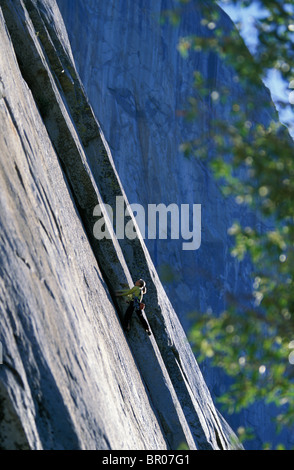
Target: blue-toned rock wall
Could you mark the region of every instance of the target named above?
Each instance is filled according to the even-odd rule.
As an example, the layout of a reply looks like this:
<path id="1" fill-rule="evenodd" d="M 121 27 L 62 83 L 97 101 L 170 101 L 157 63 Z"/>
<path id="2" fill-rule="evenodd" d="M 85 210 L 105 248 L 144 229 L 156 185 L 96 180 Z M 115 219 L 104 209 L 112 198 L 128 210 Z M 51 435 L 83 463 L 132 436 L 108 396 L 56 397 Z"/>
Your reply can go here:
<path id="1" fill-rule="evenodd" d="M 225 201 L 207 166 L 198 157 L 184 158 L 179 146 L 185 141 L 204 137 L 207 147 L 207 152 L 211 151 L 215 119 L 229 120 L 232 104 L 237 103 L 246 110 L 246 97 L 234 70 L 224 63 L 214 53 L 192 52 L 186 60 L 176 51 L 180 38 L 191 34 L 208 35 L 203 7 L 210 4 L 205 1 L 189 2 L 182 12 L 180 23 L 176 26 L 161 21 L 163 15 L 180 4 L 171 0 L 101 0 L 59 0 L 59 5 L 67 26 L 77 68 L 111 150 L 115 164 L 129 201 L 142 204 L 147 212 L 148 204 L 201 204 L 201 247 L 194 251 L 183 251 L 182 240 L 145 239 L 145 242 L 168 295 L 185 330 L 189 331 L 196 311 L 220 312 L 226 307 L 228 296 L 246 302 L 250 301 L 251 285 L 251 265 L 247 262 L 240 263 L 230 255 L 231 241 L 227 231 L 235 220 L 260 224 L 257 217 L 233 201 Z M 228 417 L 235 427 L 247 425 L 254 428 L 258 439 L 247 445 L 259 448 L 263 442 L 271 441 L 275 431 L 266 407 L 260 403 L 238 416 Z M 204 363 L 202 370 L 214 396 L 219 395 L 226 385 L 221 376 Z M 247 117 L 255 124 L 259 122 L 267 123 L 273 116 L 273 107 L 261 106 Z M 206 97 L 201 96 L 193 86 L 193 71 L 200 71 L 205 79 L 205 86 L 211 91 Z M 183 112 L 190 97 L 197 101 L 199 113 L 194 122 L 187 122 Z M 234 25 L 222 10 L 218 9 L 219 18 L 216 25 L 229 32 Z M 269 91 L 265 88 L 259 91 L 255 102 L 270 102 Z M 224 89 L 230 90 L 226 101 L 214 98 Z"/>

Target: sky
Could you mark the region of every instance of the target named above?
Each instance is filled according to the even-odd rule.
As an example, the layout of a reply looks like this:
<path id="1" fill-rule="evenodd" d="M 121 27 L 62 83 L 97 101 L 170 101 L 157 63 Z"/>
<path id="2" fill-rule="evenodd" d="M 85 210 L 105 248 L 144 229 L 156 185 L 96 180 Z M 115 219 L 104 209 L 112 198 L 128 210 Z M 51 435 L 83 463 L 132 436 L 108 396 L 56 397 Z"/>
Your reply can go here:
<path id="1" fill-rule="evenodd" d="M 240 32 L 249 50 L 253 53 L 257 43 L 257 36 L 254 24 L 255 20 L 262 17 L 263 13 L 257 4 L 253 1 L 249 8 L 239 8 L 224 0 L 217 2 L 220 6 L 231 18 L 236 23 L 241 23 L 242 27 Z M 286 124 L 293 138 L 294 138 L 294 107 L 292 105 L 292 112 L 290 109 L 284 110 L 280 109 L 278 103 L 279 99 L 285 102 L 289 101 L 294 105 L 294 94 L 293 90 L 289 89 L 287 85 L 279 77 L 279 72 L 274 70 L 273 70 L 264 81 L 265 84 L 270 90 L 273 102 L 274 102 L 279 113 L 280 121 L 285 124 Z M 290 100 L 292 95 L 293 102 Z"/>

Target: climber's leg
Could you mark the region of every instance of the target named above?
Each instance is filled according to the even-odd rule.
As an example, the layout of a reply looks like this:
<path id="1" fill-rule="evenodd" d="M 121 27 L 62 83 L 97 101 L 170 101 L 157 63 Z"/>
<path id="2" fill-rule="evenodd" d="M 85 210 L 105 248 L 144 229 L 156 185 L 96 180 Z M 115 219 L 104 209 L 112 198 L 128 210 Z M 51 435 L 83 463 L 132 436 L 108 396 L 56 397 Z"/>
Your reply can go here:
<path id="1" fill-rule="evenodd" d="M 148 334 L 149 335 L 151 335 L 151 332 L 148 324 L 143 315 L 142 311 L 140 309 L 136 309 L 136 313 L 143 327 Z"/>
<path id="2" fill-rule="evenodd" d="M 131 322 L 131 318 L 133 313 L 134 307 L 133 301 L 131 301 L 127 309 L 125 314 L 123 323 L 123 327 L 125 331 L 129 331 L 130 330 Z"/>

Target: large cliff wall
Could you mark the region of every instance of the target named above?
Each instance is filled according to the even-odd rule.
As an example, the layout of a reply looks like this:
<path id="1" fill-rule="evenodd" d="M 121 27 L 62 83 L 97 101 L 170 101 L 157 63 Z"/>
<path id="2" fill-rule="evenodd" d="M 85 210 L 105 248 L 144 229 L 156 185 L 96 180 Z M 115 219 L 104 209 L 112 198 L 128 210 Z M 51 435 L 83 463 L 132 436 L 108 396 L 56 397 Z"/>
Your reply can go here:
<path id="1" fill-rule="evenodd" d="M 188 251 L 182 250 L 182 240 L 145 239 L 148 250 L 183 325 L 186 330 L 192 325 L 188 314 L 194 311 L 205 311 L 210 308 L 219 313 L 226 306 L 226 294 L 242 296 L 248 293 L 250 266 L 246 264 L 241 265 L 230 256 L 231 241 L 227 231 L 235 217 L 241 219 L 247 216 L 245 210 L 231 201 L 225 202 L 214 179 L 205 164 L 198 158 L 186 159 L 180 151 L 180 145 L 187 140 L 193 141 L 206 136 L 208 152 L 212 146 L 209 140 L 213 134 L 214 119 L 229 119 L 232 103 L 244 103 L 244 90 L 236 78 L 236 72 L 212 52 L 193 52 L 187 59 L 183 59 L 177 50 L 179 38 L 192 35 L 208 35 L 203 7 L 208 1 L 192 1 L 183 8 L 180 24 L 176 27 L 168 23 L 162 24 L 161 18 L 167 10 L 174 10 L 179 3 L 172 0 L 146 0 L 102 1 L 60 0 L 59 5 L 69 32 L 69 36 L 75 55 L 75 61 L 92 106 L 95 111 L 112 152 L 116 167 L 130 203 L 142 203 L 146 209 L 149 204 L 202 204 L 201 246 L 199 250 Z M 193 87 L 194 71 L 200 71 L 210 92 L 229 88 L 229 96 L 226 102 L 222 100 L 213 100 L 210 93 L 204 98 Z M 191 95 L 196 101 L 200 111 L 194 122 L 189 122 L 183 116 Z M 228 16 L 219 8 L 218 26 L 224 31 L 230 31 L 233 26 Z M 255 122 L 268 120 L 268 110 L 261 107 L 254 117 Z M 134 177 L 135 173 L 140 179 L 140 185 Z"/>
<path id="2" fill-rule="evenodd" d="M 55 0 L 0 0 L 0 166 L 1 189 L 0 252 L 0 303 L 1 317 L 0 340 L 3 347 L 3 362 L 0 366 L 0 449 L 176 449 L 185 442 L 190 449 L 232 449 L 232 431 L 216 410 L 179 320 L 162 286 L 143 240 L 124 240 L 119 244 L 109 224 L 110 238 L 99 241 L 93 237 L 94 207 L 103 201 L 112 205 L 117 195 L 127 199 L 102 132 L 88 101 L 76 71 L 65 28 Z M 149 338 L 135 317 L 131 331 L 126 338 L 121 326 L 121 319 L 127 305 L 115 297 L 114 290 L 129 285 L 138 277 L 144 277 L 148 286 L 148 317 L 153 333 Z"/>
<path id="3" fill-rule="evenodd" d="M 227 306 L 227 298 L 247 303 L 251 293 L 251 266 L 248 260 L 240 263 L 230 255 L 231 242 L 227 231 L 237 218 L 243 225 L 260 224 L 256 216 L 231 200 L 224 200 L 210 171 L 201 158 L 185 158 L 179 149 L 183 141 L 205 140 L 208 152 L 213 151 L 212 136 L 216 133 L 214 121 L 218 119 L 230 121 L 232 104 L 241 106 L 249 122 L 255 125 L 260 122 L 266 125 L 275 115 L 268 90 L 263 87 L 251 96 L 247 95 L 236 72 L 223 60 L 212 52 L 194 51 L 184 60 L 176 49 L 180 38 L 191 35 L 209 35 L 204 7 L 213 3 L 206 0 L 192 0 L 182 5 L 180 23 L 176 26 L 160 20 L 167 10 L 173 11 L 181 3 L 174 0 L 100 0 L 58 0 L 74 51 L 76 64 L 91 103 L 110 146 L 118 172 L 130 203 L 141 203 L 147 210 L 148 204 L 202 204 L 201 247 L 194 251 L 182 251 L 182 239 L 144 240 L 166 291 L 185 330 L 189 331 L 196 311 L 221 313 Z M 263 442 L 271 441 L 275 431 L 270 411 L 259 402 L 239 415 L 228 417 L 235 426 L 252 426 L 257 437 L 250 445 L 261 449 Z M 211 392 L 217 396 L 225 390 L 225 380 L 207 364 L 203 364 L 203 371 Z M 213 1 L 216 25 L 225 33 L 234 27 L 230 19 Z M 200 112 L 192 123 L 183 117 L 190 96 L 193 98 Z M 200 71 L 209 93 L 203 97 L 194 86 L 194 71 Z M 219 99 L 213 100 L 212 91 L 219 92 Z M 133 175 L 138 175 L 139 185 Z"/>
<path id="4" fill-rule="evenodd" d="M 185 158 L 180 150 L 181 143 L 199 139 L 199 145 L 207 142 L 207 153 L 211 152 L 213 147 L 212 138 L 215 134 L 215 120 L 220 119 L 230 120 L 232 104 L 250 106 L 236 72 L 213 52 L 194 52 L 186 59 L 182 58 L 177 49 L 180 38 L 193 34 L 201 36 L 208 34 L 203 6 L 210 3 L 204 0 L 188 2 L 181 12 L 181 21 L 176 27 L 168 23 L 162 24 L 161 19 L 167 9 L 173 11 L 179 3 L 172 0 L 159 2 L 155 0 L 131 1 L 60 0 L 60 8 L 69 30 L 69 36 L 75 55 L 76 64 L 90 101 L 96 113 L 113 155 L 116 167 L 130 202 L 143 204 L 147 208 L 148 204 L 202 204 L 201 248 L 193 252 L 182 250 L 182 240 L 163 240 L 146 238 L 145 242 L 155 265 L 160 274 L 170 298 L 186 330 L 191 326 L 188 314 L 196 310 L 204 311 L 210 307 L 216 312 L 221 312 L 226 305 L 226 295 L 246 296 L 250 287 L 250 265 L 238 263 L 230 254 L 231 241 L 227 230 L 236 218 L 242 221 L 249 217 L 248 211 L 231 200 L 225 202 L 207 166 L 198 158 Z M 271 107 L 255 105 L 255 111 L 246 113 L 249 121 L 266 123 L 272 118 Z M 234 28 L 231 19 L 219 8 L 217 25 L 224 33 Z M 185 118 L 185 110 L 191 97 L 197 102 L 199 112 L 193 123 Z M 195 71 L 200 72 L 210 93 L 203 97 L 193 85 Z M 265 88 L 258 91 L 258 101 L 270 103 L 269 94 Z M 215 101 L 210 94 L 217 90 L 221 99 Z M 230 90 L 226 100 L 221 95 L 222 90 Z M 140 184 L 131 176 L 135 173 L 140 176 Z"/>
<path id="5" fill-rule="evenodd" d="M 272 119 L 274 112 L 268 90 L 262 88 L 249 98 L 234 70 L 212 52 L 194 51 L 184 60 L 176 49 L 180 38 L 191 34 L 202 35 L 210 34 L 205 22 L 205 7 L 212 2 L 205 0 L 190 1 L 183 6 L 180 23 L 176 26 L 159 21 L 166 11 L 179 7 L 179 2 L 172 0 L 109 0 L 105 1 L 87 0 L 58 0 L 69 35 L 79 73 L 112 152 L 116 167 L 129 201 L 142 204 L 147 210 L 148 204 L 202 204 L 201 247 L 194 251 L 182 251 L 182 240 L 145 239 L 145 243 L 169 298 L 186 332 L 190 328 L 196 311 L 222 312 L 227 306 L 227 299 L 237 299 L 247 303 L 251 293 L 251 266 L 247 260 L 240 263 L 230 255 L 231 241 L 227 230 L 237 218 L 242 224 L 261 226 L 255 214 L 249 213 L 244 206 L 223 199 L 217 185 L 208 168 L 200 158 L 184 158 L 178 147 L 186 140 L 206 140 L 208 152 L 214 150 L 210 139 L 215 133 L 214 120 L 232 120 L 231 109 L 234 103 L 242 107 L 249 122 L 255 125 L 260 122 L 265 125 Z M 250 445 L 254 448 L 261 448 L 263 442 L 271 441 L 275 431 L 270 410 L 259 402 L 248 410 L 228 418 L 236 427 L 246 425 L 253 427 L 257 438 Z M 225 390 L 225 379 L 204 363 L 202 367 L 211 392 L 217 396 Z M 214 4 L 215 20 L 224 33 L 234 26 L 228 16 Z M 192 123 L 183 118 L 188 99 L 192 96 L 200 112 Z M 204 97 L 193 86 L 194 71 L 200 71 L 210 92 Z M 212 91 L 218 91 L 220 99 L 213 100 Z M 223 90 L 228 98 L 223 100 Z"/>

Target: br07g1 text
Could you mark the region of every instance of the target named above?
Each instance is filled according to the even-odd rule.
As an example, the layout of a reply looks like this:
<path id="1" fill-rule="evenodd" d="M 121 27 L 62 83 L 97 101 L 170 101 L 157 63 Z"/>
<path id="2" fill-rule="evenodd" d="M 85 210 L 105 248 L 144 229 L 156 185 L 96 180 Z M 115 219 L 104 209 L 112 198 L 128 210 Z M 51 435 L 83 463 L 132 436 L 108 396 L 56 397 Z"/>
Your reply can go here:
<path id="1" fill-rule="evenodd" d="M 154 465 L 158 464 L 159 465 L 167 465 L 176 464 L 180 465 L 189 464 L 189 455 L 178 455 L 170 454 L 164 455 L 166 454 L 160 455 L 155 455 L 157 454 L 153 455 L 147 455 L 146 464 L 149 465 L 149 464 Z"/>

